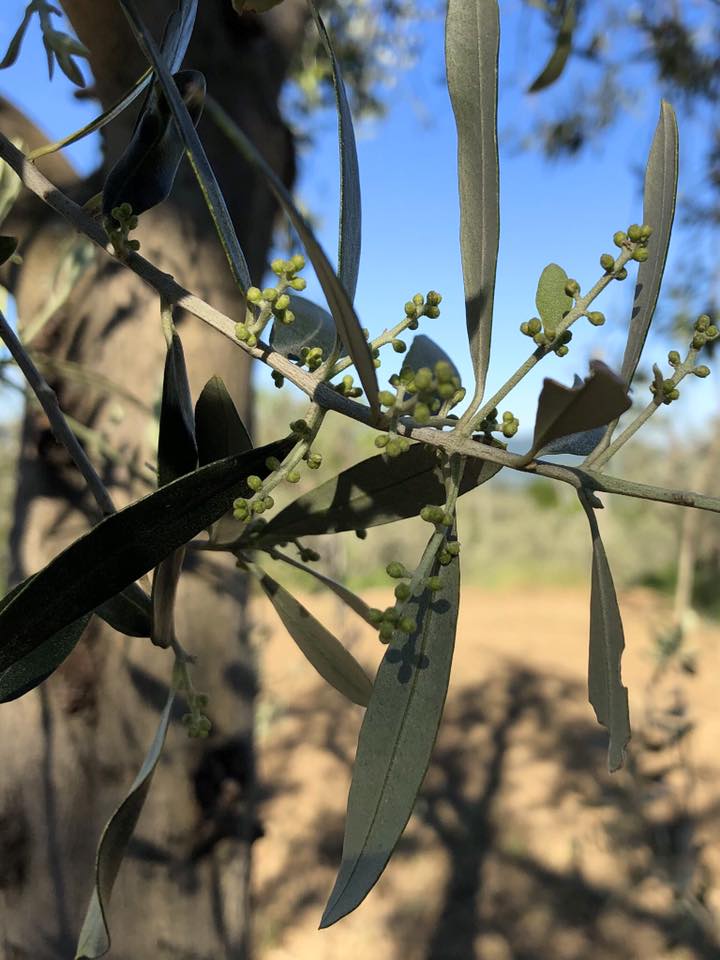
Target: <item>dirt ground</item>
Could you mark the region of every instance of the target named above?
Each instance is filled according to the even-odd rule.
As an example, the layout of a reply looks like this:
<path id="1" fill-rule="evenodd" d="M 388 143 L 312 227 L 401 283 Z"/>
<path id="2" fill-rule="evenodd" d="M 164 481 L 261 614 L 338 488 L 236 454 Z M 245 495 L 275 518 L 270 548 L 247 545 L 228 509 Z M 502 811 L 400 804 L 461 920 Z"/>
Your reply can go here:
<path id="1" fill-rule="evenodd" d="M 720 958 L 717 919 L 720 915 L 720 687 L 720 628 L 699 622 L 688 637 L 698 663 L 695 674 L 674 668 L 657 683 L 648 683 L 654 671 L 653 638 L 668 617 L 663 603 L 652 593 L 634 592 L 621 597 L 626 633 L 624 680 L 629 689 L 634 736 L 625 770 L 611 776 L 607 773 L 606 738 L 586 701 L 588 597 L 584 590 L 516 590 L 486 592 L 474 588 L 464 592 L 450 691 L 432 764 L 406 833 L 380 882 L 356 912 L 326 931 L 316 929 L 340 859 L 345 805 L 362 709 L 348 704 L 314 674 L 263 600 L 254 602 L 264 687 L 258 707 L 262 836 L 255 846 L 254 887 L 257 953 L 261 960 L 686 960 Z M 372 676 L 382 652 L 376 637 L 355 615 L 328 597 L 306 596 L 306 605 L 347 643 Z M 695 722 L 694 730 L 670 748 L 657 739 L 668 717 Z M 390 600 L 379 592 L 365 599 L 380 607 Z"/>

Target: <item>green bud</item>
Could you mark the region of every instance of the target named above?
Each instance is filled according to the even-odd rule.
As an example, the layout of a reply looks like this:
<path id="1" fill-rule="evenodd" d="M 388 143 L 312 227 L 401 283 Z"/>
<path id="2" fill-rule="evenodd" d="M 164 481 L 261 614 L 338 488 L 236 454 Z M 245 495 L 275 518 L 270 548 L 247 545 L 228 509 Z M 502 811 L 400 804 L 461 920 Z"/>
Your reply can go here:
<path id="1" fill-rule="evenodd" d="M 399 630 L 404 633 L 409 635 L 415 632 L 417 628 L 416 621 L 410 617 L 403 617 L 400 621 L 398 625 Z"/>
<path id="2" fill-rule="evenodd" d="M 271 271 L 275 273 L 277 276 L 281 276 L 285 271 L 285 261 L 282 259 L 274 259 L 270 265 Z"/>
<path id="3" fill-rule="evenodd" d="M 244 323 L 237 323 L 235 327 L 235 332 L 236 338 L 243 342 L 247 340 L 249 335 L 249 331 Z"/>
<path id="4" fill-rule="evenodd" d="M 236 520 L 245 520 L 249 515 L 249 506 L 247 500 L 241 498 L 235 500 L 233 504 L 233 514 Z"/>
<path id="5" fill-rule="evenodd" d="M 419 423 L 426 423 L 430 420 L 431 412 L 426 404 L 420 402 L 416 404 L 413 413 L 414 419 Z"/>
<path id="6" fill-rule="evenodd" d="M 572 279 L 568 279 L 564 287 L 564 291 L 568 296 L 573 297 L 577 297 L 580 293 L 580 285 L 576 280 Z"/>
<path id="7" fill-rule="evenodd" d="M 438 361 L 435 365 L 435 375 L 440 383 L 449 382 L 453 382 L 457 379 L 454 375 L 452 366 L 446 361 Z M 455 386 L 459 385 L 458 382 Z"/>
<path id="8" fill-rule="evenodd" d="M 372 624 L 380 624 L 383 618 L 382 611 L 377 608 L 371 608 L 368 610 L 367 617 L 368 621 Z"/>
<path id="9" fill-rule="evenodd" d="M 302 291 L 306 289 L 307 283 L 305 279 L 300 277 L 297 277 L 290 280 L 289 285 L 292 289 L 298 291 Z"/>
<path id="10" fill-rule="evenodd" d="M 273 307 L 273 313 L 286 310 L 290 304 L 290 297 L 286 294 L 282 294 L 277 298 Z"/>
<path id="11" fill-rule="evenodd" d="M 404 451 L 399 437 L 393 437 L 388 442 L 385 448 L 387 455 L 391 457 L 395 457 L 401 455 Z"/>
<path id="12" fill-rule="evenodd" d="M 386 572 L 391 578 L 396 579 L 404 578 L 410 576 L 404 565 L 398 561 L 391 561 L 386 567 Z"/>
<path id="13" fill-rule="evenodd" d="M 675 350 L 671 350 L 668 354 L 668 363 L 674 367 L 680 365 L 681 359 L 679 352 Z"/>
<path id="14" fill-rule="evenodd" d="M 567 355 L 569 351 L 569 349 L 566 345 L 562 344 L 555 349 L 555 354 L 559 357 L 563 357 Z M 513 430 L 513 434 L 504 434 L 507 436 L 515 435 Z"/>
<path id="15" fill-rule="evenodd" d="M 713 340 L 717 338 L 719 332 L 717 327 L 713 323 L 706 329 L 705 334 L 708 340 Z"/>
<path id="16" fill-rule="evenodd" d="M 602 312 L 598 311 L 590 311 L 587 315 L 589 321 L 592 325 L 597 326 L 602 326 L 605 322 L 605 316 Z"/>
<path id="17" fill-rule="evenodd" d="M 379 635 L 382 640 L 387 641 L 391 640 L 394 632 L 394 626 L 387 622 L 381 622 L 379 629 Z"/>
<path id="18" fill-rule="evenodd" d="M 417 315 L 418 311 L 416 304 L 411 301 L 407 301 L 404 306 L 404 309 L 406 316 L 413 318 Z"/>
<path id="19" fill-rule="evenodd" d="M 640 237 L 641 241 L 645 242 L 649 239 L 652 234 L 652 227 L 647 224 L 642 224 L 640 228 Z"/>
<path id="20" fill-rule="evenodd" d="M 620 281 L 625 280 L 628 275 L 628 270 L 624 267 L 615 273 L 615 278 Z"/>
<path id="21" fill-rule="evenodd" d="M 269 510 L 273 508 L 275 504 L 274 498 L 268 495 L 262 500 L 265 510 Z"/>
<path id="22" fill-rule="evenodd" d="M 404 353 L 407 348 L 405 342 L 401 340 L 396 338 L 391 341 L 393 350 L 397 353 Z"/>
<path id="23" fill-rule="evenodd" d="M 398 601 L 403 602 L 407 600 L 411 595 L 411 589 L 409 584 L 403 582 L 396 585 L 394 590 L 394 594 Z"/>
<path id="24" fill-rule="evenodd" d="M 288 309 L 284 311 L 280 321 L 285 325 L 290 325 L 294 322 L 295 318 L 295 313 Z"/>
<path id="25" fill-rule="evenodd" d="M 284 376 L 276 371 L 272 370 L 271 375 L 274 382 L 275 387 L 279 389 L 284 385 Z"/>
<path id="26" fill-rule="evenodd" d="M 613 243 L 618 247 L 622 247 L 627 239 L 627 235 L 622 231 L 616 231 L 613 236 Z"/>
<path id="27" fill-rule="evenodd" d="M 710 368 L 705 365 L 701 365 L 694 368 L 692 372 L 696 376 L 700 378 L 705 378 L 710 375 Z"/>
<path id="28" fill-rule="evenodd" d="M 701 349 L 707 342 L 707 338 L 706 333 L 698 332 L 693 335 L 692 341 L 692 347 L 697 350 Z"/>
<path id="29" fill-rule="evenodd" d="M 542 324 L 540 318 L 534 317 L 527 322 L 527 326 L 529 334 L 533 336 L 542 330 Z"/>
<path id="30" fill-rule="evenodd" d="M 407 329 L 413 331 L 418 329 L 419 325 L 419 321 L 416 319 L 411 319 L 407 324 Z"/>
<path id="31" fill-rule="evenodd" d="M 296 470 L 290 470 L 286 476 L 286 480 L 290 483 L 296 483 L 300 481 L 301 477 L 300 473 Z"/>
<path id="32" fill-rule="evenodd" d="M 439 551 L 438 556 L 438 562 L 443 566 L 448 566 L 452 561 L 452 555 L 444 548 Z"/>
<path id="33" fill-rule="evenodd" d="M 442 295 L 436 291 L 432 290 L 428 292 L 426 298 L 426 302 L 433 306 L 438 306 L 442 301 Z"/>
<path id="34" fill-rule="evenodd" d="M 642 239 L 642 230 L 640 224 L 632 224 L 628 229 L 628 237 L 632 242 L 636 243 Z"/>
<path id="35" fill-rule="evenodd" d="M 418 370 L 414 378 L 414 383 L 418 390 L 424 390 L 429 388 L 432 384 L 433 377 L 432 372 L 429 368 L 423 367 Z"/>
<path id="36" fill-rule="evenodd" d="M 648 261 L 649 255 L 649 251 L 644 247 L 638 247 L 634 252 L 632 258 L 636 261 L 640 263 Z"/>
<path id="37" fill-rule="evenodd" d="M 262 481 L 260 477 L 255 475 L 251 475 L 247 477 L 246 482 L 247 486 L 252 490 L 256 492 L 260 490 L 262 486 Z"/>
<path id="38" fill-rule="evenodd" d="M 297 271 L 301 270 L 305 267 L 306 263 L 305 257 L 301 254 L 296 254 L 291 257 L 290 262 L 294 270 Z"/>
<path id="39" fill-rule="evenodd" d="M 460 551 L 460 545 L 458 541 L 453 541 L 447 543 L 445 548 L 451 556 L 458 556 Z"/>
<path id="40" fill-rule="evenodd" d="M 707 330 L 711 323 L 711 319 L 708 314 L 703 314 L 698 317 L 694 325 L 695 331 L 703 332 Z"/>
<path id="41" fill-rule="evenodd" d="M 530 335 L 529 324 L 528 322 L 523 322 L 520 326 L 520 332 L 524 335 L 528 336 Z"/>
<path id="42" fill-rule="evenodd" d="M 450 399 L 454 395 L 455 391 L 454 386 L 450 383 L 440 383 L 437 389 L 437 393 L 440 398 L 444 400 Z"/>
<path id="43" fill-rule="evenodd" d="M 307 464 L 309 469 L 318 470 L 322 463 L 322 454 L 318 452 L 313 452 L 308 455 L 307 460 Z"/>
<path id="44" fill-rule="evenodd" d="M 672 401 L 676 400 L 679 398 L 680 394 L 679 390 L 675 387 L 668 395 L 668 399 Z"/>
<path id="45" fill-rule="evenodd" d="M 545 346 L 549 342 L 548 337 L 544 332 L 538 332 L 533 336 L 533 340 L 537 346 Z"/>
<path id="46" fill-rule="evenodd" d="M 424 315 L 431 319 L 437 319 L 440 315 L 440 309 L 436 306 L 431 305 L 424 308 Z"/>
<path id="47" fill-rule="evenodd" d="M 272 288 L 268 287 L 262 291 L 262 298 L 272 303 L 276 300 L 278 296 L 278 292 L 276 288 Z"/>
<path id="48" fill-rule="evenodd" d="M 615 259 L 612 254 L 608 253 L 603 253 L 600 258 L 600 266 L 607 272 L 611 271 L 614 267 Z"/>
<path id="49" fill-rule="evenodd" d="M 414 304 L 419 307 L 424 304 L 424 298 L 421 293 L 416 293 L 412 299 Z"/>
<path id="50" fill-rule="evenodd" d="M 393 407 L 396 401 L 396 397 L 391 391 L 383 390 L 378 393 L 378 398 L 382 406 Z"/>
<path id="51" fill-rule="evenodd" d="M 268 470 L 273 471 L 277 470 L 281 466 L 279 459 L 275 457 L 268 457 L 265 462 L 265 464 Z"/>
<path id="52" fill-rule="evenodd" d="M 376 447 L 382 449 L 386 447 L 390 439 L 389 435 L 385 434 L 382 434 L 375 437 L 374 443 Z"/>
<path id="53" fill-rule="evenodd" d="M 424 585 L 425 587 L 432 592 L 438 592 L 442 587 L 442 579 L 438 576 L 434 576 L 424 579 Z"/>
<path id="54" fill-rule="evenodd" d="M 246 341 L 249 347 L 254 348 L 257 344 L 257 336 L 253 333 L 248 333 L 247 339 Z"/>

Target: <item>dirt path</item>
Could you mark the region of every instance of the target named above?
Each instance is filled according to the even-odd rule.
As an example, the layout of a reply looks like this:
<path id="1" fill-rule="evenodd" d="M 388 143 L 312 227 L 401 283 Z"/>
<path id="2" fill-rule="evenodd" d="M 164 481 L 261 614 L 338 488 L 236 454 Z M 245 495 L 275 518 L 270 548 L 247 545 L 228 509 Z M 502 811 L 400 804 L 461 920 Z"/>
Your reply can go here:
<path id="1" fill-rule="evenodd" d="M 653 670 L 652 637 L 663 621 L 664 607 L 652 593 L 633 593 L 622 598 L 627 644 L 624 669 L 635 733 L 628 769 L 610 777 L 606 767 L 606 737 L 585 701 L 588 601 L 585 591 L 518 590 L 502 592 L 469 591 L 464 595 L 450 692 L 433 763 L 409 827 L 387 871 L 363 906 L 328 931 L 316 928 L 340 858 L 345 803 L 361 712 L 318 681 L 264 602 L 254 608 L 269 634 L 260 645 L 265 685 L 258 712 L 264 836 L 255 846 L 255 888 L 258 954 L 263 960 L 666 960 L 720 959 L 720 946 L 703 902 L 720 916 L 720 686 L 720 630 L 701 623 L 689 639 L 697 654 L 697 674 L 675 671 L 656 689 L 654 703 L 676 706 L 685 698 L 697 728 L 676 749 L 648 750 L 639 729 L 648 730 L 646 685 Z M 341 636 L 372 674 L 382 652 L 376 638 L 355 616 L 322 595 L 305 598 L 312 612 Z M 369 601 L 383 607 L 390 598 L 378 593 Z"/>

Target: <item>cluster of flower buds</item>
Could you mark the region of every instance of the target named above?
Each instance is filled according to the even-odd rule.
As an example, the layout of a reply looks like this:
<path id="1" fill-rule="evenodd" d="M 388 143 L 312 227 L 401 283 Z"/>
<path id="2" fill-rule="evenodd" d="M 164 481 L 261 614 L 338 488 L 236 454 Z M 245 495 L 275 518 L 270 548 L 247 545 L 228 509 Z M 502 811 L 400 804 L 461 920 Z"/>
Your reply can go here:
<path id="1" fill-rule="evenodd" d="M 379 392 L 380 403 L 389 410 L 411 414 L 417 423 L 426 424 L 433 415 L 438 415 L 444 410 L 449 410 L 465 398 L 465 390 L 461 386 L 459 377 L 449 362 L 440 360 L 436 363 L 433 369 L 422 367 L 416 371 L 407 366 L 403 367 L 399 374 L 393 375 L 388 382 L 395 388 L 395 394 L 387 390 Z"/>
<path id="2" fill-rule="evenodd" d="M 272 317 L 280 323 L 287 325 L 294 323 L 295 316 L 290 307 L 290 297 L 285 291 L 289 288 L 296 291 L 303 291 L 307 285 L 305 279 L 296 275 L 305 267 L 305 258 L 300 254 L 296 254 L 288 260 L 276 259 L 272 261 L 271 268 L 278 278 L 277 285 L 261 289 L 251 286 L 246 293 L 247 302 L 257 309 L 256 315 L 248 318 L 243 322 L 236 324 L 235 332 L 237 339 L 251 347 L 256 346 L 259 335 Z M 319 359 L 317 353 L 313 353 L 312 362 L 316 364 L 310 369 L 315 369 L 322 361 L 322 351 L 318 348 L 310 348 L 315 351 L 320 350 Z"/>
<path id="3" fill-rule="evenodd" d="M 354 399 L 362 396 L 363 392 L 362 388 L 354 386 L 354 378 L 350 375 L 345 375 L 339 383 L 332 385 L 333 389 L 343 396 Z"/>
<path id="4" fill-rule="evenodd" d="M 112 244 L 117 256 L 126 256 L 128 252 L 137 252 L 140 248 L 140 241 L 133 239 L 129 239 L 129 233 L 138 227 L 138 217 L 133 212 L 130 203 L 123 203 L 111 210 L 112 222 L 106 218 L 105 227 L 108 238 Z"/>
<path id="5" fill-rule="evenodd" d="M 510 411 L 503 412 L 501 422 L 498 421 L 498 412 L 495 407 L 486 418 L 481 421 L 479 428 L 479 432 L 485 434 L 489 437 L 493 432 L 500 432 L 508 439 L 513 437 L 517 433 L 519 426 L 519 419 Z"/>
<path id="6" fill-rule="evenodd" d="M 437 319 L 440 315 L 440 311 L 439 306 L 442 301 L 442 295 L 431 289 L 424 298 L 420 293 L 415 294 L 411 300 L 406 303 L 404 308 L 406 317 L 409 318 L 407 325 L 408 329 L 413 330 L 417 329 L 420 317 L 425 316 L 431 319 Z"/>
<path id="7" fill-rule="evenodd" d="M 632 249 L 632 259 L 641 263 L 646 261 L 649 255 L 647 247 L 649 239 L 652 233 L 652 228 L 646 224 L 633 224 L 628 227 L 627 232 L 617 231 L 613 236 L 613 243 L 619 248 Z M 609 264 L 609 258 L 612 254 L 604 254 L 601 258 L 601 265 L 608 273 L 615 272 L 615 262 Z M 625 279 L 618 275 L 617 279 Z"/>
<path id="8" fill-rule="evenodd" d="M 650 390 L 654 397 L 656 403 L 669 404 L 680 397 L 680 392 L 677 385 L 684 376 L 691 374 L 699 378 L 703 379 L 710 375 L 710 368 L 705 364 L 695 365 L 694 360 L 698 352 L 709 343 L 717 339 L 720 335 L 720 331 L 707 314 L 703 314 L 696 320 L 686 359 L 682 361 L 680 354 L 677 350 L 671 350 L 668 354 L 668 363 L 676 371 L 671 378 L 664 379 L 658 367 L 654 367 L 655 376 L 650 385 Z"/>
<path id="9" fill-rule="evenodd" d="M 568 354 L 569 350 L 567 345 L 572 339 L 572 333 L 569 329 L 557 336 L 550 330 L 544 332 L 541 320 L 537 317 L 533 317 L 529 321 L 521 323 L 520 330 L 524 335 L 530 337 L 537 346 L 542 347 L 548 347 L 552 345 L 553 352 L 557 355 L 562 357 Z"/>

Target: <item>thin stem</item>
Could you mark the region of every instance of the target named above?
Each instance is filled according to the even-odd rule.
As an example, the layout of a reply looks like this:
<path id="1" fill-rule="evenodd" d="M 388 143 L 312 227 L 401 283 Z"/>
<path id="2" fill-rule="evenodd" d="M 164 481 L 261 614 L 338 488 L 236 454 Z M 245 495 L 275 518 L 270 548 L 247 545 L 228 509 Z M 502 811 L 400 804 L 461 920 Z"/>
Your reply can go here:
<path id="1" fill-rule="evenodd" d="M 84 478 L 103 515 L 108 516 L 116 512 L 116 508 L 108 491 L 70 427 L 59 405 L 56 394 L 43 378 L 4 316 L 0 310 L 0 337 L 5 343 L 47 416 L 56 439 L 64 446 Z"/>

